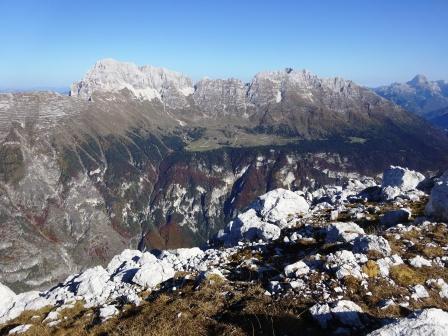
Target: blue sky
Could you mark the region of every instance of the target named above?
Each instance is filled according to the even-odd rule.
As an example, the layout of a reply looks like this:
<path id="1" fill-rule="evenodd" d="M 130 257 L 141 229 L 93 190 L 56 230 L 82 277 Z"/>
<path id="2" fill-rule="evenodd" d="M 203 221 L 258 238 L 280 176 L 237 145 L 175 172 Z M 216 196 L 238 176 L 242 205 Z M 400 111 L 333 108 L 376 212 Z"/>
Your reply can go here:
<path id="1" fill-rule="evenodd" d="M 52 86 L 67 86 L 73 81 L 81 78 L 97 59 L 108 57 L 143 64 L 150 64 L 180 71 L 196 79 L 203 77 L 236 77 L 247 81 L 258 71 L 291 67 L 299 69 L 305 68 L 321 76 L 341 76 L 365 85 L 373 86 L 394 81 L 407 81 L 416 73 L 423 73 L 432 79 L 448 79 L 448 0 L 319 0 L 236 1 L 224 0 L 214 1 L 88 0 L 66 1 L 34 0 L 0 0 L 0 87 L 18 88 Z"/>

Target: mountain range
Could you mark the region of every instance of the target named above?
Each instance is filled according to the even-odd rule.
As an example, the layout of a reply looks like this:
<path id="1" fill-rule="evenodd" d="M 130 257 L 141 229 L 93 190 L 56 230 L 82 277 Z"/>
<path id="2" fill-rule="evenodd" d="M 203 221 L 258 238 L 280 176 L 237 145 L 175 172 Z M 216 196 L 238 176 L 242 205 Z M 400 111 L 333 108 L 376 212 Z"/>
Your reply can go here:
<path id="1" fill-rule="evenodd" d="M 378 174 L 390 164 L 403 165 L 433 175 L 445 169 L 448 163 L 448 138 L 446 133 L 433 127 L 426 121 L 368 89 L 341 78 L 322 79 L 308 72 L 289 69 L 258 73 L 248 84 L 236 79 L 204 79 L 196 83 L 182 74 L 162 68 L 142 66 L 106 59 L 97 62 L 83 79 L 73 84 L 69 96 L 49 92 L 0 94 L 0 233 L 3 238 L 0 244 L 0 281 L 19 291 L 55 283 L 66 275 L 96 264 L 103 264 L 127 247 L 143 249 L 194 246 L 203 244 L 259 195 L 279 187 L 302 191 L 360 176 Z"/>

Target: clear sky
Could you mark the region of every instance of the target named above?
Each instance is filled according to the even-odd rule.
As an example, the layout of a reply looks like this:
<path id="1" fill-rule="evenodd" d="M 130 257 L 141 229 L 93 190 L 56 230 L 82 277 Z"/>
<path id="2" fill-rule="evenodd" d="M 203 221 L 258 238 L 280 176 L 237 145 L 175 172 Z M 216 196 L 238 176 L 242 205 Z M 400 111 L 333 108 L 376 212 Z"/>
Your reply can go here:
<path id="1" fill-rule="evenodd" d="M 164 67 L 183 72 L 196 80 L 204 76 L 213 78 L 236 77 L 247 81 L 258 71 L 292 67 L 298 69 L 305 68 L 321 76 L 341 76 L 365 85 L 373 86 L 394 81 L 406 81 L 417 73 L 424 73 L 431 79 L 448 79 L 448 0 L 279 0 L 273 1 L 253 0 L 192 0 L 188 1 L 114 0 L 0 0 L 0 87 L 18 88 L 67 86 L 81 77 L 100 58 L 109 58 Z"/>

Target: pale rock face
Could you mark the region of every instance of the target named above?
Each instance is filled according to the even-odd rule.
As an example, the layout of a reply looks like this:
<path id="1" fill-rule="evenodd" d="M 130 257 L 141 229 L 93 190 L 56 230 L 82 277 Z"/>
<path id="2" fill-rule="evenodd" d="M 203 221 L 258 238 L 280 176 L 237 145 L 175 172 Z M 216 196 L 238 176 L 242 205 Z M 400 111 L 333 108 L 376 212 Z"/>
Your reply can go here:
<path id="1" fill-rule="evenodd" d="M 396 166 L 391 166 L 390 168 L 384 171 L 383 175 L 382 188 L 391 187 L 396 187 L 403 191 L 408 191 L 416 189 L 419 183 L 425 179 L 424 175 L 418 172 L 410 170 L 409 169 Z"/>
<path id="2" fill-rule="evenodd" d="M 105 296 L 106 299 L 110 290 L 108 282 L 110 276 L 105 269 L 101 266 L 97 266 L 87 270 L 74 279 L 75 283 L 78 283 L 77 291 L 77 295 L 83 296 L 88 304 L 94 305 L 101 301 L 100 297 Z"/>
<path id="3" fill-rule="evenodd" d="M 420 312 L 415 313 L 408 317 L 401 319 L 398 321 L 385 326 L 369 334 L 368 336 L 419 336 L 423 335 L 440 336 L 446 335 L 448 326 L 448 313 L 440 309 L 430 308 L 432 309 L 426 309 Z"/>
<path id="4" fill-rule="evenodd" d="M 31 291 L 16 295 L 12 303 L 9 307 L 4 307 L 3 313 L 0 317 L 0 324 L 17 317 L 25 310 L 37 310 L 54 303 L 52 301 L 48 300 L 42 296 L 39 292 L 35 291 Z"/>
<path id="5" fill-rule="evenodd" d="M 291 191 L 279 188 L 271 191 L 259 197 L 258 201 L 254 207 L 264 219 L 265 221 L 274 223 L 279 225 L 281 228 L 286 226 L 288 217 L 293 215 L 307 213 L 309 210 L 309 205 L 305 198 Z"/>
<path id="6" fill-rule="evenodd" d="M 4 314 L 5 314 L 7 310 L 11 305 L 14 301 L 16 294 L 6 286 L 0 283 L 0 317 Z"/>
<path id="7" fill-rule="evenodd" d="M 127 262 L 131 260 L 138 261 L 136 260 L 141 260 L 142 256 L 142 252 L 135 250 L 125 249 L 121 254 L 114 256 L 107 266 L 107 272 L 111 273 L 116 270 L 122 265 Z M 155 259 L 156 259 L 152 254 L 151 256 Z"/>
<path id="8" fill-rule="evenodd" d="M 448 171 L 446 171 L 436 183 L 432 189 L 431 192 L 430 198 L 425 210 L 426 214 L 440 220 L 448 220 Z"/>
<path id="9" fill-rule="evenodd" d="M 281 229 L 276 225 L 265 222 L 258 216 L 255 209 L 249 209 L 249 210 L 237 216 L 237 218 L 230 222 L 226 228 L 218 233 L 217 238 L 222 241 L 228 246 L 236 244 L 241 240 L 247 240 L 251 241 L 259 239 L 266 240 L 276 240 L 280 235 Z"/>
<path id="10" fill-rule="evenodd" d="M 80 97 L 85 99 L 89 99 L 95 91 L 102 92 L 117 92 L 127 88 L 136 98 L 149 101 L 156 99 L 169 104 L 172 108 L 180 108 L 187 105 L 186 96 L 191 95 L 194 91 L 191 80 L 179 73 L 162 68 L 158 68 L 150 66 L 145 66 L 139 67 L 131 63 L 121 62 L 111 59 L 105 59 L 97 62 L 81 81 L 73 84 L 71 88 L 71 95 Z"/>
<path id="11" fill-rule="evenodd" d="M 355 98 L 358 94 L 359 88 L 350 81 L 347 81 L 340 78 L 332 78 L 322 79 L 306 70 L 298 71 L 291 69 L 286 69 L 282 71 L 262 72 L 256 74 L 249 87 L 247 94 L 249 101 L 257 106 L 263 106 L 269 104 L 277 104 L 282 102 L 284 95 L 292 94 L 300 96 L 303 100 L 313 102 L 315 98 L 313 92 L 318 92 L 325 95 L 331 101 L 335 103 L 341 96 Z"/>
<path id="12" fill-rule="evenodd" d="M 105 321 L 113 317 L 113 316 L 118 314 L 118 310 L 115 306 L 111 305 L 106 305 L 99 309 L 99 316 L 102 321 Z"/>
<path id="13" fill-rule="evenodd" d="M 214 80 L 204 79 L 196 83 L 193 98 L 195 102 L 205 114 L 210 116 L 233 115 L 247 117 L 249 116 L 248 109 L 251 105 L 246 100 L 246 94 L 247 88 L 245 84 L 239 80 L 235 79 L 228 79 L 224 80 L 220 79 Z"/>
<path id="14" fill-rule="evenodd" d="M 329 243 L 333 243 L 338 241 L 345 242 L 351 242 L 359 236 L 365 234 L 364 230 L 360 226 L 355 223 L 351 222 L 337 222 L 333 223 L 326 228 L 326 241 Z"/>
<path id="15" fill-rule="evenodd" d="M 327 304 L 316 304 L 310 308 L 309 311 L 313 318 L 318 322 L 321 327 L 325 329 L 326 328 L 333 318 L 331 314 L 330 306 Z"/>
<path id="16" fill-rule="evenodd" d="M 365 236 L 361 236 L 355 239 L 353 243 L 353 253 L 366 253 L 370 251 L 374 251 L 380 253 L 384 256 L 388 256 L 391 254 L 391 250 L 390 246 L 388 242 L 385 238 L 379 236 L 373 235 L 367 235 Z"/>
<path id="17" fill-rule="evenodd" d="M 425 287 L 422 285 L 417 285 L 413 287 L 413 293 L 411 297 L 415 300 L 424 299 L 429 297 L 429 294 Z"/>
<path id="18" fill-rule="evenodd" d="M 137 284 L 145 288 L 153 288 L 163 282 L 170 279 L 175 275 L 175 271 L 171 265 L 161 262 L 156 262 L 142 265 L 135 275 L 132 281 Z"/>
<path id="19" fill-rule="evenodd" d="M 284 268 L 284 272 L 287 278 L 288 277 L 298 277 L 309 273 L 310 269 L 303 261 L 299 261 L 295 263 L 288 265 Z"/>

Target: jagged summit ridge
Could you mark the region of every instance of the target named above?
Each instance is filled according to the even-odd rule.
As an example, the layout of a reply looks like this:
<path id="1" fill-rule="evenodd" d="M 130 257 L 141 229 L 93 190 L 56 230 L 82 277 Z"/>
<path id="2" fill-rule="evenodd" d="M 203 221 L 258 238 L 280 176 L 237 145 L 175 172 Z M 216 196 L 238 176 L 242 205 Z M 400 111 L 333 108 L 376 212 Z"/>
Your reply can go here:
<path id="1" fill-rule="evenodd" d="M 181 97 L 190 95 L 193 91 L 192 83 L 190 79 L 180 73 L 165 69 L 151 66 L 138 66 L 132 63 L 125 62 L 121 62 L 111 59 L 104 59 L 98 61 L 80 82 L 76 82 L 72 85 L 70 93 L 73 96 L 78 96 L 84 98 L 91 98 L 94 91 L 107 92 L 114 92 L 127 89 L 133 93 L 138 98 L 145 100 L 151 100 L 155 98 L 162 100 L 162 97 L 168 94 Z"/>
<path id="2" fill-rule="evenodd" d="M 189 102 L 184 98 L 190 95 L 201 110 L 206 110 L 212 114 L 233 110 L 244 115 L 248 108 L 260 106 L 272 103 L 280 103 L 285 93 L 291 91 L 311 100 L 316 90 L 327 94 L 348 97 L 355 95 L 360 88 L 351 81 L 340 78 L 320 78 L 306 70 L 295 70 L 288 68 L 283 70 L 260 72 L 256 74 L 250 83 L 246 84 L 237 79 L 211 79 L 205 78 L 199 81 L 194 85 L 191 79 L 178 72 L 151 66 L 138 66 L 132 63 L 118 61 L 111 59 L 104 59 L 98 61 L 82 80 L 72 84 L 70 95 L 89 99 L 95 91 L 102 92 L 115 92 L 126 89 L 132 92 L 137 98 L 150 101 L 154 99 L 158 99 L 171 107 L 178 108 L 189 106 Z"/>

